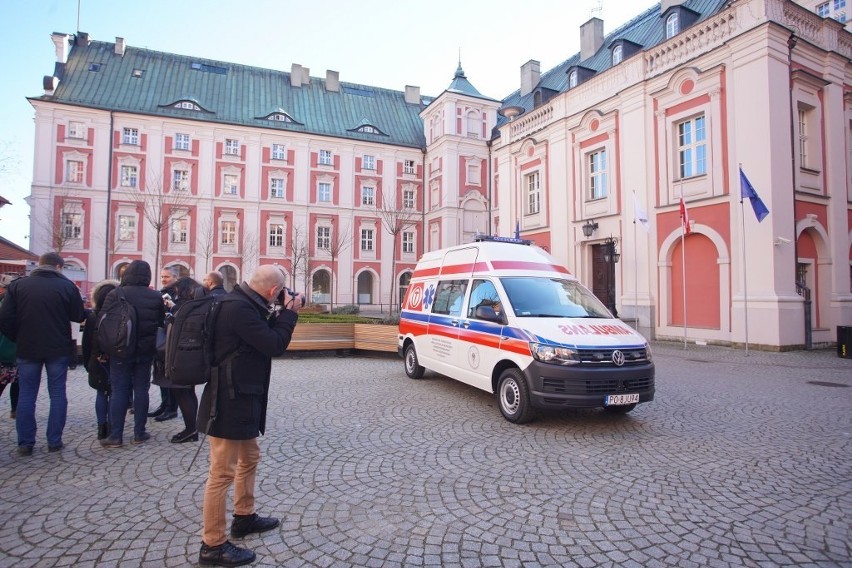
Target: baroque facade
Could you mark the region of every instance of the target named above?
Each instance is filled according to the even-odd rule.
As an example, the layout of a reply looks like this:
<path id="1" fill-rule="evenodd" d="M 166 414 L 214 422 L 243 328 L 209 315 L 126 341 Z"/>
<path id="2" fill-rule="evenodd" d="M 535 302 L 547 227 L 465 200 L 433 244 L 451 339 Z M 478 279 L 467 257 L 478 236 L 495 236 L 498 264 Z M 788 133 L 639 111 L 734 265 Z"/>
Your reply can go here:
<path id="1" fill-rule="evenodd" d="M 63 254 L 97 280 L 139 257 L 195 275 L 216 268 L 233 284 L 259 263 L 277 263 L 314 302 L 382 307 L 398 302 L 421 252 L 470 241 L 476 233 L 519 235 L 549 250 L 616 312 L 651 337 L 784 349 L 833 342 L 836 325 L 852 325 L 852 35 L 839 23 L 786 0 L 666 0 L 605 35 L 597 17 L 581 26 L 581 51 L 544 73 L 535 59 L 520 68 L 520 89 L 500 99 L 480 94 L 459 66 L 448 88 L 433 99 L 408 86 L 403 92 L 342 82 L 334 70 L 319 79 L 297 64 L 285 73 L 132 48 L 119 38 L 113 43 L 90 41 L 86 34 L 53 34 L 58 62 L 54 74 L 45 78 L 45 95 L 29 99 L 36 111 L 36 157 L 31 199 L 33 248 L 38 252 L 61 245 Z M 758 223 L 748 199 L 741 201 L 741 168 L 771 213 Z"/>

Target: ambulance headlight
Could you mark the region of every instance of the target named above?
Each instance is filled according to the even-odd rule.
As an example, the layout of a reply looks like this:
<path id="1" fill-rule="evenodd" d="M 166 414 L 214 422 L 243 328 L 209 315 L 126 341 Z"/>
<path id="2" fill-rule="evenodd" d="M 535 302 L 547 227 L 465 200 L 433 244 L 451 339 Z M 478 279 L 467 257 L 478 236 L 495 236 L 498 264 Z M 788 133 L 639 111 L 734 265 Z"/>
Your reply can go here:
<path id="1" fill-rule="evenodd" d="M 648 362 L 652 362 L 653 358 L 651 349 L 650 344 L 646 342 L 644 347 L 645 347 L 646 358 Z"/>
<path id="2" fill-rule="evenodd" d="M 551 364 L 566 365 L 571 365 L 580 363 L 580 359 L 576 350 L 571 348 L 554 346 L 537 343 L 530 343 L 531 351 L 534 358 L 538 361 Z"/>

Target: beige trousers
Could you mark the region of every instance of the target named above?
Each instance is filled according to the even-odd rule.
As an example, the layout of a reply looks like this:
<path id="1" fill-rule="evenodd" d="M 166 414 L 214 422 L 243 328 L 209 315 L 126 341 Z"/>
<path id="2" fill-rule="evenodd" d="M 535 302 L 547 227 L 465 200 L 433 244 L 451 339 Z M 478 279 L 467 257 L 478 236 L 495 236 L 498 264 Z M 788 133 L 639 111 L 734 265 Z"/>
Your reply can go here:
<path id="1" fill-rule="evenodd" d="M 210 465 L 203 503 L 203 527 L 202 534 L 203 542 L 209 546 L 217 546 L 226 542 L 226 502 L 230 486 L 234 484 L 234 515 L 249 515 L 255 512 L 255 498 L 254 494 L 257 466 L 260 460 L 260 449 L 256 438 L 245 440 L 232 440 L 208 436 L 210 444 Z"/>

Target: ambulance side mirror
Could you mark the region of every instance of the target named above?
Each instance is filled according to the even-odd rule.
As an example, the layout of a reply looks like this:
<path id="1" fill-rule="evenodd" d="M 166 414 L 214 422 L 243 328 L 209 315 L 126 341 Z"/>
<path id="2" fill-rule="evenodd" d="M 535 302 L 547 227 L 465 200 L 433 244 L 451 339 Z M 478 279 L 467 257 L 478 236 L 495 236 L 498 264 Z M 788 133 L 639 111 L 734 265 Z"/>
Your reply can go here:
<path id="1" fill-rule="evenodd" d="M 496 312 L 492 306 L 481 305 L 476 307 L 474 314 L 474 316 L 478 319 L 489 321 L 502 324 L 506 323 L 503 315 Z"/>

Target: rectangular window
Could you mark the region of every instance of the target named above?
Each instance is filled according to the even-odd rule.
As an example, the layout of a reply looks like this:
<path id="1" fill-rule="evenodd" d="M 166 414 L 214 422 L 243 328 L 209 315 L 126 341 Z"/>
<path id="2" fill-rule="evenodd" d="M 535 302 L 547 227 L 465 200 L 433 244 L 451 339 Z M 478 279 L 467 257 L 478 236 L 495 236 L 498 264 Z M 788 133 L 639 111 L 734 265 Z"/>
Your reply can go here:
<path id="1" fill-rule="evenodd" d="M 81 139 L 85 138 L 85 129 L 83 123 L 75 121 L 70 121 L 68 129 L 68 137 L 70 138 Z"/>
<path id="2" fill-rule="evenodd" d="M 589 200 L 601 199 L 607 197 L 607 167 L 606 150 L 601 150 L 588 155 L 589 175 Z"/>
<path id="3" fill-rule="evenodd" d="M 138 129 L 134 128 L 123 128 L 122 144 L 138 145 L 139 141 L 139 134 Z"/>
<path id="4" fill-rule="evenodd" d="M 453 280 L 451 281 L 442 281 L 438 283 L 432 309 L 432 313 L 448 315 L 462 315 L 462 306 L 468 282 L 467 280 Z"/>
<path id="5" fill-rule="evenodd" d="M 527 207 L 526 214 L 538 214 L 540 210 L 540 177 L 538 172 L 535 172 L 526 176 L 527 200 L 526 199 Z"/>
<path id="6" fill-rule="evenodd" d="M 364 155 L 362 163 L 362 169 L 367 170 L 376 170 L 375 157 L 371 155 Z"/>
<path id="7" fill-rule="evenodd" d="M 375 203 L 375 188 L 366 186 L 363 186 L 361 192 L 361 206 L 373 206 Z"/>
<path id="8" fill-rule="evenodd" d="M 333 165 L 332 155 L 331 151 L 325 150 L 319 150 L 319 164 L 324 165 Z"/>
<path id="9" fill-rule="evenodd" d="M 371 229 L 361 229 L 361 251 L 373 251 L 373 239 L 374 231 Z"/>
<path id="10" fill-rule="evenodd" d="M 121 168 L 121 186 L 124 187 L 136 188 L 138 179 L 137 178 L 137 167 L 130 165 L 122 165 Z"/>
<path id="11" fill-rule="evenodd" d="M 414 240 L 415 234 L 412 232 L 402 232 L 402 253 L 414 253 Z"/>
<path id="12" fill-rule="evenodd" d="M 828 17 L 830 13 L 830 2 L 826 2 L 816 6 L 816 11 L 820 17 Z"/>
<path id="13" fill-rule="evenodd" d="M 480 185 L 480 165 L 471 163 L 467 165 L 467 183 L 473 185 Z"/>
<path id="14" fill-rule="evenodd" d="M 69 183 L 83 183 L 84 173 L 84 162 L 77 160 L 68 160 L 66 163 L 66 170 L 65 181 Z"/>
<path id="15" fill-rule="evenodd" d="M 404 160 L 403 165 L 403 174 L 416 174 L 415 164 L 414 160 Z"/>
<path id="16" fill-rule="evenodd" d="M 275 160 L 286 160 L 286 155 L 285 146 L 282 144 L 272 144 L 271 158 Z"/>
<path id="17" fill-rule="evenodd" d="M 80 238 L 82 227 L 82 214 L 77 212 L 62 212 L 62 234 L 64 239 L 76 239 Z"/>
<path id="18" fill-rule="evenodd" d="M 798 145 L 799 151 L 800 167 L 804 168 L 808 168 L 808 128 L 807 111 L 799 107 L 798 112 L 798 125 L 799 129 L 798 136 Z"/>
<path id="19" fill-rule="evenodd" d="M 702 175 L 706 173 L 706 142 L 705 119 L 703 115 L 677 124 L 679 173 L 681 179 Z"/>
<path id="20" fill-rule="evenodd" d="M 320 182 L 318 185 L 318 201 L 326 203 L 331 202 L 331 184 L 326 182 Z"/>
<path id="21" fill-rule="evenodd" d="M 270 182 L 270 191 L 271 197 L 276 198 L 284 198 L 285 194 L 284 179 L 280 178 L 272 178 Z"/>
<path id="22" fill-rule="evenodd" d="M 188 237 L 188 218 L 179 218 L 172 221 L 171 240 L 172 243 L 181 244 L 187 243 Z"/>
<path id="23" fill-rule="evenodd" d="M 404 189 L 402 194 L 403 202 L 403 209 L 414 209 L 416 204 L 416 198 L 414 189 Z"/>
<path id="24" fill-rule="evenodd" d="M 834 0 L 834 9 L 835 11 L 840 10 L 846 7 L 846 0 Z"/>
<path id="25" fill-rule="evenodd" d="M 189 187 L 189 171 L 187 170 L 177 169 L 173 170 L 172 189 L 178 191 L 186 191 Z"/>
<path id="26" fill-rule="evenodd" d="M 223 181 L 223 193 L 226 195 L 237 195 L 239 190 L 238 183 L 238 176 L 234 174 L 225 174 Z"/>
<path id="27" fill-rule="evenodd" d="M 275 223 L 270 225 L 269 230 L 269 247 L 283 247 L 284 243 L 284 225 L 279 223 Z"/>
<path id="28" fill-rule="evenodd" d="M 131 241 L 136 239 L 136 217 L 131 215 L 119 215 L 118 220 L 118 238 L 122 241 Z"/>
<path id="29" fill-rule="evenodd" d="M 317 249 L 330 249 L 330 227 L 317 227 Z"/>
<path id="30" fill-rule="evenodd" d="M 238 156 L 240 153 L 240 144 L 238 140 L 234 139 L 225 139 L 225 154 Z"/>
<path id="31" fill-rule="evenodd" d="M 220 241 L 222 245 L 235 245 L 236 227 L 236 221 L 222 221 L 221 224 L 221 241 Z"/>
<path id="32" fill-rule="evenodd" d="M 190 138 L 189 134 L 176 133 L 174 140 L 174 150 L 190 150 Z"/>

